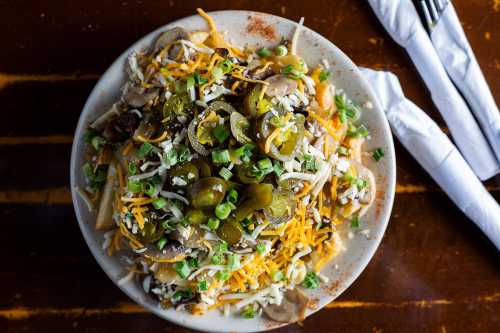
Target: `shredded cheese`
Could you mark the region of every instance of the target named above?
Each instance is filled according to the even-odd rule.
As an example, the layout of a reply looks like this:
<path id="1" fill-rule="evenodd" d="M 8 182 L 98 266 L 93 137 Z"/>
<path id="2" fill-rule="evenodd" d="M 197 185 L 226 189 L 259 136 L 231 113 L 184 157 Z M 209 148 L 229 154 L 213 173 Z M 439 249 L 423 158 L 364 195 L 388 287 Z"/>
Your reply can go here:
<path id="1" fill-rule="evenodd" d="M 265 144 L 265 148 L 264 149 L 265 153 L 269 153 L 271 145 L 271 144 L 276 137 L 280 134 L 280 128 L 275 128 L 271 134 L 270 134 L 266 140 Z"/>
<path id="2" fill-rule="evenodd" d="M 293 55 L 297 54 L 296 53 L 298 40 L 302 26 L 303 26 L 304 18 L 302 16 L 297 26 L 293 36 L 292 38 L 290 52 Z"/>
<path id="3" fill-rule="evenodd" d="M 340 139 L 333 129 L 331 127 L 328 122 L 319 116 L 314 112 L 311 110 L 309 110 L 308 115 L 313 118 L 326 129 L 329 135 L 333 137 L 336 141 L 340 141 Z"/>
<path id="4" fill-rule="evenodd" d="M 169 133 L 166 131 L 164 131 L 162 135 L 159 137 L 155 139 L 151 139 L 145 138 L 144 137 L 140 135 L 136 136 L 134 136 L 134 138 L 136 141 L 154 143 L 158 143 L 163 141 L 167 138 Z"/>

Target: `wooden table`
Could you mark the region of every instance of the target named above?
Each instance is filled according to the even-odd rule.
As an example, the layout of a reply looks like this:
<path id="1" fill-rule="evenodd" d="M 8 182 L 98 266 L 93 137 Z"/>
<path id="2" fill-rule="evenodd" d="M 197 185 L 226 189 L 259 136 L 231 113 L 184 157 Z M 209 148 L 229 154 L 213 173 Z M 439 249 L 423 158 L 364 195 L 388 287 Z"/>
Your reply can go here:
<path id="1" fill-rule="evenodd" d="M 38 331 L 43 332 L 73 331 L 96 332 L 191 332 L 160 319 L 133 304 L 105 275 L 91 255 L 77 225 L 69 193 L 69 159 L 73 132 L 84 102 L 100 75 L 124 49 L 140 37 L 165 23 L 194 13 L 198 3 L 189 0 L 99 1 L 59 2 L 2 0 L 0 4 L 1 39 L 0 66 L 0 96 L 2 120 L 0 124 L 0 263 L 0 332 Z M 376 255 L 358 280 L 332 305 L 309 318 L 301 325 L 292 325 L 278 332 L 500 332 L 500 255 L 475 226 L 462 214 L 402 147 L 396 141 L 398 182 L 396 200 L 388 230 Z M 296 20 L 305 15 L 307 25 L 325 36 L 342 49 L 359 65 L 392 71 L 399 76 L 406 94 L 444 127 L 444 123 L 432 104 L 427 91 L 406 54 L 389 38 L 367 5 L 362 0 L 314 1 L 242 1 L 212 0 L 204 3 L 205 10 L 250 9 L 276 14 Z M 455 5 L 476 55 L 495 96 L 500 103 L 500 1 L 472 0 L 455 0 Z M 500 177 L 485 183 L 496 198 L 500 198 Z"/>

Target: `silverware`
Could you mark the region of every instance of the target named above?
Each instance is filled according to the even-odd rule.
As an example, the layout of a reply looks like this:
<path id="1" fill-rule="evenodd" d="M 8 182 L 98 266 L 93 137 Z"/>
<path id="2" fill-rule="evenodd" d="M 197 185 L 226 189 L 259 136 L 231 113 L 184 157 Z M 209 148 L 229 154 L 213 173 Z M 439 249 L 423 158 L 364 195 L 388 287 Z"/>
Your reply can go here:
<path id="1" fill-rule="evenodd" d="M 471 110 L 474 114 L 498 161 L 500 162 L 500 114 L 490 90 L 472 51 L 457 15 L 450 0 L 413 0 L 421 22 L 427 31 L 439 57 L 449 76 L 463 96 Z"/>
<path id="2" fill-rule="evenodd" d="M 422 21 L 426 26 L 426 27 L 429 32 L 434 28 L 449 2 L 448 0 L 415 0 L 414 2 L 417 8 Z"/>

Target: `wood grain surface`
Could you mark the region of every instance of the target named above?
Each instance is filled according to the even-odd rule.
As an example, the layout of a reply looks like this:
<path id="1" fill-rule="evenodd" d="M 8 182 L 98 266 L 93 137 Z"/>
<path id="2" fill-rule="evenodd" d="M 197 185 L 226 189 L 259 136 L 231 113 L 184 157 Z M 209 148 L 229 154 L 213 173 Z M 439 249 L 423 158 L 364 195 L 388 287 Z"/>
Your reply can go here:
<path id="1" fill-rule="evenodd" d="M 308 1 L 263 1 L 213 0 L 200 2 L 187 0 L 89 1 L 2 1 L 0 5 L 0 42 L 0 104 L 3 117 L 0 123 L 0 279 L 0 332 L 193 332 L 160 319 L 134 304 L 107 278 L 91 255 L 80 233 L 73 210 L 69 190 L 69 160 L 73 133 L 84 102 L 99 77 L 118 55 L 141 36 L 168 22 L 194 13 L 196 7 L 201 6 L 206 10 L 249 9 L 280 15 L 295 20 L 305 15 L 305 24 L 331 40 L 359 65 L 392 71 L 399 76 L 407 96 L 424 109 L 446 130 L 444 123 L 432 104 L 429 94 L 405 53 L 389 38 L 364 0 Z M 398 183 L 396 199 L 390 223 L 379 250 L 357 281 L 331 305 L 299 324 L 290 325 L 275 332 L 500 332 L 500 256 L 494 247 L 445 195 L 396 141 Z M 496 99 L 500 102 L 500 0 L 456 0 L 454 3 L 467 35 Z M 485 183 L 496 199 L 500 200 L 500 177 Z"/>

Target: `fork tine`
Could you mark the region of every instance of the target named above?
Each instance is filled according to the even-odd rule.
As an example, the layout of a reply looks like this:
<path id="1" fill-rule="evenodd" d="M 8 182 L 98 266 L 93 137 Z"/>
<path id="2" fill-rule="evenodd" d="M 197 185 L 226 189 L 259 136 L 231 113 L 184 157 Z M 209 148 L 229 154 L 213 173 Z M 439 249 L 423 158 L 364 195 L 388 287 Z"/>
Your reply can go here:
<path id="1" fill-rule="evenodd" d="M 433 19 L 433 23 L 435 23 L 438 21 L 439 17 L 438 13 L 434 4 L 434 1 L 432 0 L 427 0 L 426 2 L 430 12 L 431 16 Z"/>
<path id="2" fill-rule="evenodd" d="M 433 25 L 433 21 L 430 15 L 429 9 L 428 8 L 425 2 L 425 0 L 420 0 L 420 4 L 426 21 L 427 27 L 429 30 L 431 29 Z"/>
<path id="3" fill-rule="evenodd" d="M 438 12 L 441 13 L 443 10 L 444 9 L 442 4 L 441 1 L 442 0 L 434 0 L 434 4 Z"/>

